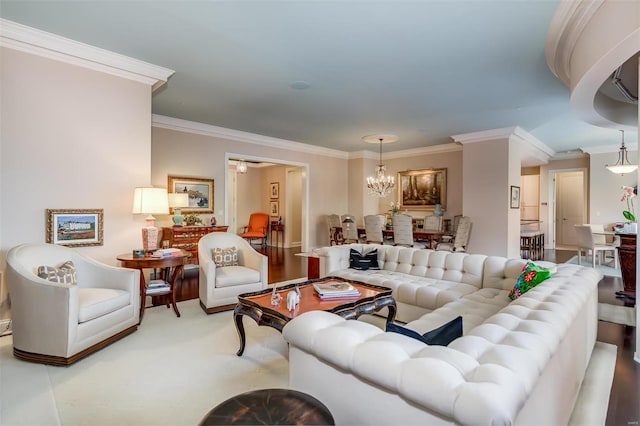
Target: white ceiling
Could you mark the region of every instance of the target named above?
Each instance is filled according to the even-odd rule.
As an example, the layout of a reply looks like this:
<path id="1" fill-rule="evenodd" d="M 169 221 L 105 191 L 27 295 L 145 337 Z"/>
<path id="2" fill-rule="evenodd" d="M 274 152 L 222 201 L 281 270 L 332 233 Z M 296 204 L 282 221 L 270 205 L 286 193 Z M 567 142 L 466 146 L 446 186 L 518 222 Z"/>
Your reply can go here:
<path id="1" fill-rule="evenodd" d="M 360 1 L 356 0 L 274 1 L 23 1 L 0 0 L 0 17 L 177 71 L 166 85 L 153 95 L 153 113 L 351 152 L 366 149 L 376 151 L 377 147 L 361 142 L 361 136 L 377 133 L 398 134 L 399 142 L 385 146 L 385 152 L 450 143 L 452 135 L 517 126 L 525 130 L 557 152 L 610 144 L 620 145 L 619 131 L 599 128 L 579 121 L 569 107 L 569 91 L 550 71 L 545 60 L 545 40 L 558 0 L 488 0 Z M 632 146 L 637 140 L 637 132 L 626 132 L 625 141 Z M 307 89 L 292 89 L 293 82 L 308 82 Z"/>

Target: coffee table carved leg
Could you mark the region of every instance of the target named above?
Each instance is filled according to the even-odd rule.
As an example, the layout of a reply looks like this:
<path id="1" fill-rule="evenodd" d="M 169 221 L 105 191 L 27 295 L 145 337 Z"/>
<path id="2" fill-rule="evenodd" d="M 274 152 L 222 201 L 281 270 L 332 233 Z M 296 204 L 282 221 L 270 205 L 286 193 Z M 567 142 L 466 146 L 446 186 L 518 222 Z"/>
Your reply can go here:
<path id="1" fill-rule="evenodd" d="M 243 314 L 234 311 L 234 319 L 240 342 L 240 347 L 236 354 L 237 356 L 241 356 L 244 352 L 246 341 L 246 337 L 243 322 Z"/>
<path id="2" fill-rule="evenodd" d="M 395 303 L 388 305 L 388 314 L 386 322 L 386 324 L 392 323 L 394 321 L 397 311 L 397 307 Z"/>

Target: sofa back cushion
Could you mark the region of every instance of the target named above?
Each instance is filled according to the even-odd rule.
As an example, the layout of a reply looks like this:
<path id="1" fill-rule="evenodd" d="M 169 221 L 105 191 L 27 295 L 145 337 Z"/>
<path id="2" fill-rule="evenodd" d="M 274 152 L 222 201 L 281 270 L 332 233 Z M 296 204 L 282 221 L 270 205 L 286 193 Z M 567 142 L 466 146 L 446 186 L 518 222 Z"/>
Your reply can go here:
<path id="1" fill-rule="evenodd" d="M 510 291 L 514 286 L 520 275 L 524 266 L 529 261 L 522 259 L 509 259 L 504 257 L 494 256 L 490 256 L 486 259 L 485 263 L 482 288 L 491 288 Z"/>
<path id="2" fill-rule="evenodd" d="M 473 285 L 481 289 L 483 274 L 485 255 L 472 255 L 465 253 L 456 253 L 426 249 L 395 247 L 390 246 L 382 253 L 379 249 L 379 262 L 384 270 L 404 273 L 416 276 L 463 283 Z"/>

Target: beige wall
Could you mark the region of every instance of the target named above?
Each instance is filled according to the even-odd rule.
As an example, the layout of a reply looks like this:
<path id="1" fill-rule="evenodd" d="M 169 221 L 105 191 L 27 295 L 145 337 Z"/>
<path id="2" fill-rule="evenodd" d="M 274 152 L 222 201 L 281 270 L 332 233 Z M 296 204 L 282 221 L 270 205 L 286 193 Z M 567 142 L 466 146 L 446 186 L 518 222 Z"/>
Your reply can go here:
<path id="1" fill-rule="evenodd" d="M 329 244 L 325 215 L 346 209 L 348 196 L 348 161 L 344 159 L 292 150 L 273 147 L 219 137 L 156 127 L 152 129 L 152 147 L 151 162 L 153 184 L 166 187 L 168 174 L 214 178 L 216 190 L 214 195 L 216 215 L 219 224 L 227 223 L 224 217 L 225 201 L 226 173 L 225 155 L 233 152 L 236 159 L 241 154 L 247 158 L 259 158 L 283 164 L 308 165 L 308 224 L 309 234 L 306 238 L 308 249 Z M 277 181 L 281 183 L 281 197 L 285 180 L 283 171 L 281 176 L 261 175 L 260 187 L 267 188 L 270 182 Z M 261 194 L 269 193 L 266 189 Z M 170 223 L 168 216 L 165 223 Z M 239 218 L 238 225 L 243 224 Z M 281 198 L 281 210 L 283 206 Z"/>
<path id="2" fill-rule="evenodd" d="M 109 264 L 117 264 L 115 256 L 141 245 L 140 229 L 145 221 L 130 214 L 134 186 L 150 184 L 151 88 L 144 84 L 5 48 L 0 48 L 2 98 L 1 102 L 0 213 L 0 263 L 3 270 L 7 251 L 15 245 L 30 242 L 45 242 L 45 209 L 104 208 L 104 246 L 77 248 L 85 254 Z M 7 315 L 6 290 L 3 285 L 0 309 Z"/>

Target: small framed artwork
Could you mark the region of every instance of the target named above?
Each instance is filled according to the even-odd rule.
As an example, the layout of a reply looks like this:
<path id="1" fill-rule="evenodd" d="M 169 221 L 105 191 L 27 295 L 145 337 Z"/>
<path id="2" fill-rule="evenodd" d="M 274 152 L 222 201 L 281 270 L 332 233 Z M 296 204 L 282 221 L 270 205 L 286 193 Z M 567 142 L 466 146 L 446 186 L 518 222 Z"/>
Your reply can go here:
<path id="1" fill-rule="evenodd" d="M 214 179 L 204 178 L 182 177 L 168 175 L 168 193 L 188 193 L 189 205 L 181 209 L 182 213 L 186 213 L 205 214 L 214 212 Z"/>
<path id="2" fill-rule="evenodd" d="M 277 201 L 270 201 L 270 216 L 274 217 L 278 217 L 280 216 L 279 211 L 279 202 Z"/>
<path id="3" fill-rule="evenodd" d="M 510 208 L 515 209 L 519 209 L 520 207 L 520 187 L 518 186 L 511 186 L 510 189 Z"/>
<path id="4" fill-rule="evenodd" d="M 103 246 L 103 209 L 46 209 L 46 242 L 53 244 L 78 247 L 81 246 Z"/>
<path id="5" fill-rule="evenodd" d="M 273 199 L 278 199 L 279 197 L 279 183 L 277 182 L 274 182 L 270 183 L 270 198 Z"/>

